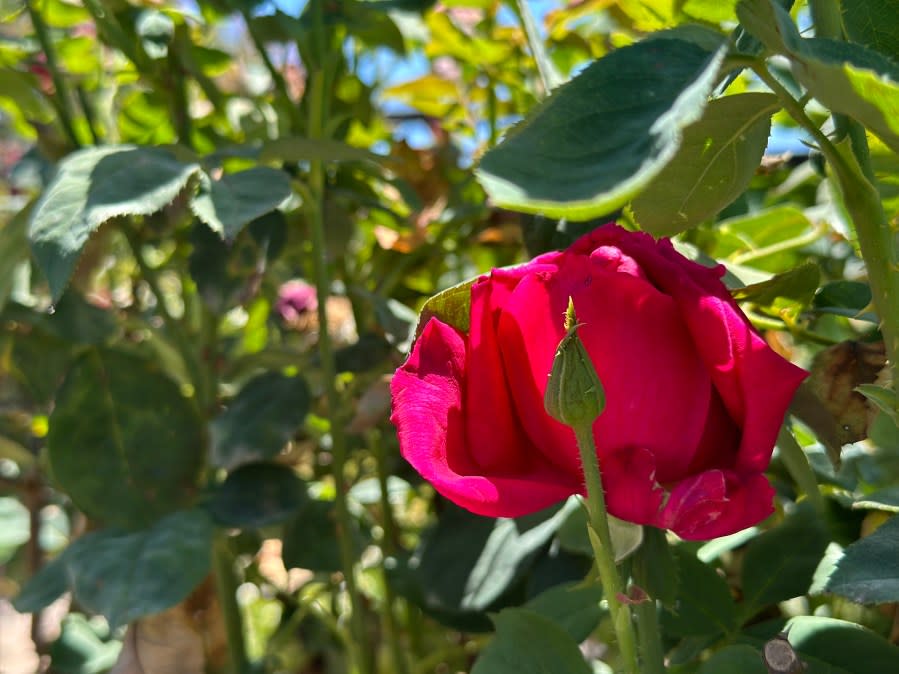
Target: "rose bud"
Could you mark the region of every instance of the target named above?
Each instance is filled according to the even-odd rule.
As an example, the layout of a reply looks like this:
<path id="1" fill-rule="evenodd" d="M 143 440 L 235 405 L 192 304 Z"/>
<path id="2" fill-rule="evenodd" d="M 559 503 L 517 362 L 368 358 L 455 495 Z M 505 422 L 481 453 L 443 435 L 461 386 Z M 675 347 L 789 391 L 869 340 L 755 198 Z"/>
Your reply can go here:
<path id="1" fill-rule="evenodd" d="M 577 332 L 605 390 L 606 407 L 592 425 L 609 513 L 621 519 L 672 530 L 683 538 L 702 540 L 729 534 L 758 523 L 772 512 L 774 491 L 764 474 L 788 404 L 806 373 L 774 352 L 751 325 L 720 280 L 724 269 L 703 267 L 677 253 L 670 242 L 608 224 L 579 239 L 567 250 L 547 253 L 517 267 L 495 270 L 472 284 L 468 334 L 433 317 L 426 323 L 409 357 L 392 379 L 393 415 L 403 456 L 445 497 L 475 513 L 493 517 L 515 517 L 534 512 L 585 490 L 574 431 L 545 412 L 544 399 L 555 352 L 566 331 L 558 319 L 572 298 L 582 323 Z"/>
<path id="2" fill-rule="evenodd" d="M 588 354 L 577 334 L 578 323 L 575 316 L 573 303 L 570 299 L 566 312 L 565 327 L 567 331 L 556 351 L 544 396 L 544 408 L 551 417 L 562 423 L 572 427 L 593 423 L 605 407 L 605 400 L 603 388 Z"/>

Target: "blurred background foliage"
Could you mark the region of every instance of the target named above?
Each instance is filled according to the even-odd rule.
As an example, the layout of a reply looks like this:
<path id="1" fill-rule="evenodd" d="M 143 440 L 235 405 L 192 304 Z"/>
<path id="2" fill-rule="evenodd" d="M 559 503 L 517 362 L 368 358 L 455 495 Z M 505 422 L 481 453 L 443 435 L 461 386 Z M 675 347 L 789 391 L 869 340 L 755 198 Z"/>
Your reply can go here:
<path id="1" fill-rule="evenodd" d="M 491 205 L 472 172 L 480 156 L 548 93 L 528 43 L 528 25 L 541 37 L 556 81 L 566 81 L 595 59 L 657 31 L 694 25 L 725 36 L 736 28 L 736 2 L 725 0 L 593 0 L 515 4 L 494 0 L 333 0 L 317 3 L 228 0 L 1 0 L 0 5 L 0 615 L 0 672 L 197 672 L 461 672 L 471 670 L 494 629 L 488 614 L 522 605 L 574 636 L 595 672 L 604 672 L 611 630 L 600 611 L 596 586 L 579 585 L 592 565 L 579 508 L 571 503 L 519 521 L 480 519 L 439 500 L 398 456 L 387 384 L 413 339 L 418 311 L 430 296 L 473 276 L 564 245 L 603 221 L 637 226 L 632 208 L 580 223 L 515 213 Z M 701 262 L 726 264 L 728 284 L 774 349 L 815 372 L 794 406 L 796 437 L 811 460 L 824 498 L 824 516 L 796 503 L 802 490 L 777 455 L 770 472 L 779 493 L 778 513 L 768 524 L 703 546 L 679 544 L 668 568 L 674 594 L 662 619 L 672 672 L 760 671 L 760 659 L 734 667 L 790 621 L 810 671 L 897 671 L 897 604 L 821 591 L 830 563 L 899 509 L 899 429 L 853 388 L 883 378 L 885 358 L 862 259 L 820 157 L 788 116 L 777 111 L 765 154 L 747 189 L 721 211 L 678 237 L 678 248 Z M 893 153 L 871 136 L 872 163 L 889 218 L 899 211 L 899 166 Z M 52 223 L 77 216 L 80 240 L 49 251 L 29 244 L 29 221 Z M 495 622 L 528 652 L 517 613 L 501 613 Z M 729 82 L 728 94 L 763 89 L 745 70 Z M 895 50 L 896 24 L 885 22 L 883 48 Z M 801 29 L 810 22 L 806 5 L 798 1 L 792 11 Z M 822 125 L 830 112 L 813 101 L 806 112 Z M 801 88 L 784 68 L 777 73 L 792 92 Z M 609 133 L 571 123 L 578 134 Z M 312 230 L 324 224 L 321 251 Z M 318 348 L 327 334 L 334 353 Z"/>

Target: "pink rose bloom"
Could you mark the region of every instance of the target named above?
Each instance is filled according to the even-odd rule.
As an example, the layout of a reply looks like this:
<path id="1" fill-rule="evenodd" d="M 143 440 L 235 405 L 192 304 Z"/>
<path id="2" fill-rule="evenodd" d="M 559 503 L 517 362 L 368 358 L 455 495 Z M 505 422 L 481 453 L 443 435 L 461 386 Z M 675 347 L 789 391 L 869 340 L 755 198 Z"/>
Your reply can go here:
<path id="1" fill-rule="evenodd" d="M 517 268 L 495 270 L 477 280 L 471 290 L 470 329 L 467 335 L 435 318 L 428 321 L 409 358 L 392 379 L 393 415 L 403 455 L 443 496 L 475 513 L 493 517 L 516 517 L 536 511 L 585 490 L 574 433 L 544 412 L 544 392 L 556 347 L 564 334 L 562 317 L 571 295 L 582 327 L 578 330 L 606 391 L 606 409 L 593 426 L 609 512 L 622 520 L 670 529 L 683 538 L 701 540 L 727 535 L 757 523 L 772 513 L 773 490 L 764 474 L 788 405 L 806 373 L 771 350 L 750 324 L 720 280 L 724 268 L 708 269 L 677 254 L 670 242 L 608 224 L 581 238 L 566 251 L 546 253 Z"/>
<path id="2" fill-rule="evenodd" d="M 318 306 L 316 288 L 304 281 L 298 279 L 289 281 L 281 285 L 278 291 L 278 298 L 275 305 L 275 311 L 284 321 L 289 323 L 294 322 L 302 316 L 316 311 Z"/>

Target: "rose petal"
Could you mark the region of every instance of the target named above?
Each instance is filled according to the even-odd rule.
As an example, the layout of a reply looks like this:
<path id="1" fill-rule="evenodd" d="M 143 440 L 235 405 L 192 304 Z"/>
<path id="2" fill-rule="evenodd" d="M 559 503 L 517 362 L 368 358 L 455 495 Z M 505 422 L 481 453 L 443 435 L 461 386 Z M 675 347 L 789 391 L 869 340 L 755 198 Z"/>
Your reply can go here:
<path id="1" fill-rule="evenodd" d="M 600 467 L 607 506 L 610 513 L 620 519 L 639 524 L 652 524 L 657 521 L 659 509 L 664 497 L 664 491 L 655 479 L 656 474 L 655 459 L 651 451 L 641 448 L 631 447 L 611 452 L 601 458 Z"/>
<path id="2" fill-rule="evenodd" d="M 732 471 L 711 470 L 684 480 L 676 485 L 657 521 L 657 526 L 670 529 L 682 538 L 689 540 L 706 540 L 733 533 L 754 525 L 763 520 L 773 512 L 774 490 L 763 474 L 740 476 Z"/>
<path id="3" fill-rule="evenodd" d="M 579 485 L 547 463 L 531 448 L 521 448 L 521 462 L 516 466 L 509 466 L 499 475 L 482 475 L 470 457 L 483 449 L 482 442 L 496 442 L 496 438 L 478 438 L 467 446 L 462 408 L 462 397 L 466 368 L 465 340 L 457 330 L 432 318 L 425 327 L 408 360 L 397 372 L 390 384 L 394 402 L 391 420 L 397 427 L 401 452 L 414 468 L 445 497 L 477 514 L 495 517 L 514 517 L 530 513 L 553 504 L 579 491 Z"/>

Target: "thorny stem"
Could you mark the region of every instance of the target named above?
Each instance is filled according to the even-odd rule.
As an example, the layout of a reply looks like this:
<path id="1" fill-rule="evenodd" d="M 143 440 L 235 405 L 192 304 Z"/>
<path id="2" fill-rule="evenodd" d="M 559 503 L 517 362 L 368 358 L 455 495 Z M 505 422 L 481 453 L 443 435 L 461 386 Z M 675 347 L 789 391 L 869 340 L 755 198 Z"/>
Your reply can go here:
<path id="1" fill-rule="evenodd" d="M 624 586 L 616 566 L 598 460 L 591 423 L 574 428 L 583 468 L 587 492 L 586 504 L 589 516 L 589 535 L 605 597 L 619 644 L 625 670 L 630 674 L 638 674 L 635 634 L 629 607 L 618 598 L 623 594 Z"/>
<path id="2" fill-rule="evenodd" d="M 363 616 L 363 608 L 354 573 L 355 558 L 351 536 L 351 523 L 347 500 L 347 487 L 345 483 L 345 468 L 347 453 L 344 429 L 339 418 L 340 398 L 337 388 L 335 359 L 328 328 L 328 316 L 327 299 L 330 293 L 330 281 L 324 232 L 323 211 L 325 188 L 325 169 L 322 159 L 310 160 L 309 190 L 312 198 L 306 205 L 311 238 L 318 305 L 319 334 L 318 347 L 326 393 L 332 443 L 332 468 L 335 484 L 335 503 L 338 522 L 337 532 L 344 579 L 351 606 L 351 626 L 353 641 L 351 650 L 357 671 L 361 674 L 370 674 L 370 652 Z M 323 127 L 327 104 L 325 96 L 325 77 L 320 65 L 309 77 L 308 134 L 314 141 L 323 137 Z M 319 64 L 323 63 L 325 33 L 322 0 L 313 0 L 314 36 L 319 56 Z"/>

